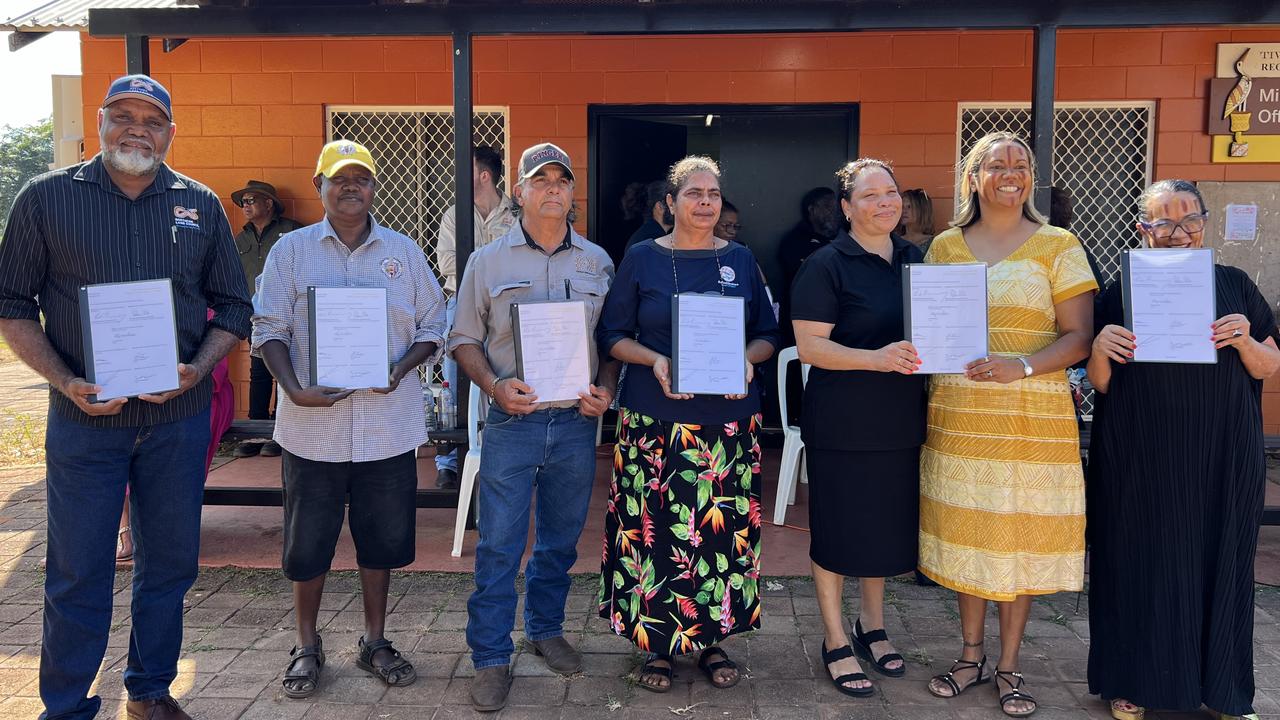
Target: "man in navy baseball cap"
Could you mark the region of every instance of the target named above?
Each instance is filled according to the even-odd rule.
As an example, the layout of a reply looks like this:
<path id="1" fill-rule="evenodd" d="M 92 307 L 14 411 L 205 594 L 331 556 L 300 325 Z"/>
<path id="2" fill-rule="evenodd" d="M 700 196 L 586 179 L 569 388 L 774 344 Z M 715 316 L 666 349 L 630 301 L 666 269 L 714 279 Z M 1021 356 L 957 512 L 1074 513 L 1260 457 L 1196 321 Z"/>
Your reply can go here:
<path id="1" fill-rule="evenodd" d="M 136 74 L 120 77 L 111 83 L 98 115 L 98 125 L 103 164 L 114 182 L 128 194 L 139 193 L 151 184 L 165 160 L 176 130 L 173 120 L 170 94 L 163 85 L 146 75 Z"/>

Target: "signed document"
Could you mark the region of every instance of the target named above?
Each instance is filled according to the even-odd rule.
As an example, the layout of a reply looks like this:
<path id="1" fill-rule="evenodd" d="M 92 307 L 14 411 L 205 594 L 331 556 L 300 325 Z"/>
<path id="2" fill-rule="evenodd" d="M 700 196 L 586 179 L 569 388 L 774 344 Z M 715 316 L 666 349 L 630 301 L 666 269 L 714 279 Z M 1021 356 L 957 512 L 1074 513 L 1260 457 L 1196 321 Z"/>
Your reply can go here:
<path id="1" fill-rule="evenodd" d="M 1212 249 L 1166 249 L 1127 249 L 1122 255 L 1121 277 L 1125 324 L 1138 338 L 1133 360 L 1139 362 L 1191 363 L 1212 364 L 1217 362 L 1217 351 L 1211 338 L 1211 325 L 1216 319 L 1214 255 Z"/>
<path id="2" fill-rule="evenodd" d="M 171 281 L 163 279 L 84 286 L 79 291 L 86 380 L 101 387 L 102 391 L 90 400 L 99 402 L 115 398 L 167 392 L 179 388 L 176 322 Z"/>
<path id="3" fill-rule="evenodd" d="M 310 336 L 310 352 L 311 384 L 346 389 L 367 389 L 388 387 L 391 362 L 389 357 L 387 299 L 385 288 L 332 288 L 310 287 L 308 291 L 308 317 Z"/>
<path id="4" fill-rule="evenodd" d="M 522 302 L 511 305 L 511 309 L 518 378 L 532 387 L 539 403 L 580 400 L 579 393 L 589 393 L 590 375 L 590 349 L 585 302 L 567 300 Z"/>
<path id="5" fill-rule="evenodd" d="M 903 281 L 905 337 L 915 346 L 922 363 L 916 372 L 923 374 L 963 374 L 965 365 L 988 355 L 987 265 L 983 263 L 957 264 L 906 264 L 903 269 Z"/>
<path id="6" fill-rule="evenodd" d="M 679 293 L 672 297 L 672 325 L 671 390 L 676 394 L 738 395 L 747 393 L 746 362 L 745 299 L 740 297 L 693 293 Z"/>

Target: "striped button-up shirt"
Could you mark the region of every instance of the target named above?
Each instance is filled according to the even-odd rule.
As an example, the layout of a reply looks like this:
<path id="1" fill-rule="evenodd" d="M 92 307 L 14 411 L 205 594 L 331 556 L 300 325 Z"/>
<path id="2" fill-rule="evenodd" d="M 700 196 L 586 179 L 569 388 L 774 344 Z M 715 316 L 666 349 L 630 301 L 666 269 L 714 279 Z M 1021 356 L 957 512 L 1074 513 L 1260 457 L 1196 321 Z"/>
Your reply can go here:
<path id="1" fill-rule="evenodd" d="M 256 355 L 267 341 L 278 340 L 288 346 L 294 371 L 301 386 L 310 386 L 308 307 L 308 287 L 382 287 L 387 289 L 389 352 L 393 361 L 402 357 L 415 342 L 433 342 L 443 349 L 445 326 L 445 299 L 421 249 L 412 239 L 377 224 L 370 215 L 371 231 L 366 241 L 353 251 L 341 242 L 327 219 L 283 235 L 269 253 L 254 299 L 252 346 Z M 278 393 L 274 439 L 292 454 L 320 462 L 365 462 L 385 459 L 416 448 L 427 440 L 422 389 L 417 372 L 408 372 L 390 395 L 360 389 L 328 408 L 298 407 L 283 392 Z M 428 363 L 435 364 L 439 351 Z"/>
<path id="2" fill-rule="evenodd" d="M 218 197 L 210 189 L 162 165 L 152 185 L 134 200 L 116 188 L 99 157 L 33 178 L 15 199 L 0 247 L 0 318 L 38 320 L 43 313 L 45 334 L 69 370 L 82 378 L 86 371 L 77 291 L 84 285 L 169 278 L 173 284 L 179 356 L 181 362 L 192 361 L 209 327 L 219 328 L 242 338 L 249 334 L 251 306 L 230 227 Z M 191 389 L 161 405 L 134 400 L 125 404 L 120 415 L 88 416 L 58 390 L 50 389 L 51 407 L 65 417 L 94 427 L 133 427 L 174 421 L 192 416 L 210 405 L 212 381 L 207 376 Z M 208 308 L 216 314 L 207 320 Z"/>

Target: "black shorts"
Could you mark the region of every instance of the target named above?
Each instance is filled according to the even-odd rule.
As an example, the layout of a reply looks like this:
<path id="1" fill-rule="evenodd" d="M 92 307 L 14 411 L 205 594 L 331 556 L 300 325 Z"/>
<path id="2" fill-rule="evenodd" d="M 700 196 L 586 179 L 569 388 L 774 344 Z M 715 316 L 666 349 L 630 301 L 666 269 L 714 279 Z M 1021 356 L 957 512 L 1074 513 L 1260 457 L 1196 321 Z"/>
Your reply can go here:
<path id="1" fill-rule="evenodd" d="M 349 498 L 348 520 L 359 567 L 371 569 L 393 569 L 409 565 L 415 559 L 415 536 L 417 471 L 414 451 L 377 461 L 363 462 L 324 462 L 305 459 L 284 450 L 282 456 L 284 527 L 282 566 L 285 576 L 292 581 L 304 582 L 326 574 L 330 568 Z"/>

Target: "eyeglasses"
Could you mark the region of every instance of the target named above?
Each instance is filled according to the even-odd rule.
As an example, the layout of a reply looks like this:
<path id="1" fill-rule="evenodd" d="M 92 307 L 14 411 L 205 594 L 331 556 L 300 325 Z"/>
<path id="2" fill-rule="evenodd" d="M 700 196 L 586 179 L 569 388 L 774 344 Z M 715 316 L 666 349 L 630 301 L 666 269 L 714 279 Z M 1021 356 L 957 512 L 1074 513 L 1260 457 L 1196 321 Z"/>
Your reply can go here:
<path id="1" fill-rule="evenodd" d="M 257 203 L 257 198 L 252 196 L 243 196 L 241 199 L 241 205 L 253 205 Z"/>
<path id="2" fill-rule="evenodd" d="M 1166 240 L 1172 237 L 1179 227 L 1190 236 L 1204 231 L 1208 212 L 1185 216 L 1181 221 L 1163 220 L 1150 223 L 1141 222 L 1142 227 L 1155 238 L 1161 240 Z"/>

